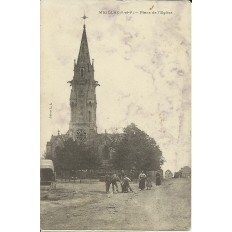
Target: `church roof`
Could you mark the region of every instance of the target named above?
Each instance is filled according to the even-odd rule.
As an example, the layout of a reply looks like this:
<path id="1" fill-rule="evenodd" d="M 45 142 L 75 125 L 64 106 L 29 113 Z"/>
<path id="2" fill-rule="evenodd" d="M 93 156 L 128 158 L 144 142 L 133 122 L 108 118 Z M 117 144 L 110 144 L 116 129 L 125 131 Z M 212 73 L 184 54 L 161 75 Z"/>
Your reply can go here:
<path id="1" fill-rule="evenodd" d="M 61 134 L 56 136 L 52 135 L 50 141 L 51 146 L 55 141 L 59 140 L 57 141 L 63 142 L 67 140 L 68 136 L 67 134 Z"/>
<path id="2" fill-rule="evenodd" d="M 97 135 L 98 139 L 99 140 L 104 141 L 108 144 L 110 144 L 116 141 L 117 139 L 117 141 L 122 139 L 123 135 L 124 134 L 119 133 L 115 134 L 105 133 L 101 133 Z"/>

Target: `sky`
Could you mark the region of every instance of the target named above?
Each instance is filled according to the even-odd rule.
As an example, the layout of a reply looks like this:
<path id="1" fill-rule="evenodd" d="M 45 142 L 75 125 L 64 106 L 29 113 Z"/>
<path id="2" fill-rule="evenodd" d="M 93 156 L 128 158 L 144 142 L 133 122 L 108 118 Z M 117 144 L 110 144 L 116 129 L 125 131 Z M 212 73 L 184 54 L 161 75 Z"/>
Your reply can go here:
<path id="1" fill-rule="evenodd" d="M 191 165 L 191 7 L 189 2 L 165 1 L 99 1 L 89 0 L 85 1 L 69 0 L 41 0 L 41 155 L 46 150 L 46 142 L 50 140 L 51 135 L 57 135 L 58 129 L 63 134 L 68 131 L 70 118 L 69 100 L 71 88 L 67 82 L 73 79 L 73 64 L 78 55 L 83 28 L 83 17 L 84 10 L 87 17 L 86 22 L 86 30 L 91 60 L 94 59 L 95 73 L 95 79 L 102 85 L 96 89 L 97 99 L 97 121 L 98 133 L 111 132 L 116 128 L 120 131 L 132 122 L 156 140 L 166 160 L 163 170 L 178 171 L 182 166 Z M 108 11 L 108 10 L 132 12 L 127 14 L 100 14 L 99 11 Z M 140 14 L 140 11 L 149 12 L 173 12 L 170 14 Z M 51 119 L 49 115 L 51 106 L 52 102 Z"/>

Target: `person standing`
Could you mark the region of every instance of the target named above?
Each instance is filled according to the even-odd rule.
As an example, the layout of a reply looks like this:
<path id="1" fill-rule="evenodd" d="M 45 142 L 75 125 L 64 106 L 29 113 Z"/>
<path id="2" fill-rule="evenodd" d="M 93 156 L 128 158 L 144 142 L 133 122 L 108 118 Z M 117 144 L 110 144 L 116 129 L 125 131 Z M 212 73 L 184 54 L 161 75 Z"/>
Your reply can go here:
<path id="1" fill-rule="evenodd" d="M 160 173 L 157 172 L 156 175 L 156 184 L 157 186 L 161 185 L 161 177 Z"/>
<path id="2" fill-rule="evenodd" d="M 146 176 L 144 172 L 142 171 L 139 175 L 139 186 L 140 190 L 144 190 L 145 188 L 145 184 Z"/>
<path id="3" fill-rule="evenodd" d="M 110 193 L 109 192 L 111 181 L 111 176 L 107 173 L 105 176 L 105 181 L 106 189 L 106 193 Z"/>
<path id="4" fill-rule="evenodd" d="M 116 191 L 119 192 L 118 189 L 117 181 L 118 182 L 120 182 L 120 180 L 117 174 L 113 174 L 111 178 L 112 188 L 113 192 L 115 192 L 114 186 L 115 188 L 116 186 Z"/>
<path id="5" fill-rule="evenodd" d="M 148 174 L 146 180 L 146 184 L 147 190 L 151 190 L 152 184 L 151 176 Z"/>
<path id="6" fill-rule="evenodd" d="M 121 170 L 120 175 L 120 180 L 123 181 L 123 179 L 125 175 L 125 174 L 124 170 Z"/>

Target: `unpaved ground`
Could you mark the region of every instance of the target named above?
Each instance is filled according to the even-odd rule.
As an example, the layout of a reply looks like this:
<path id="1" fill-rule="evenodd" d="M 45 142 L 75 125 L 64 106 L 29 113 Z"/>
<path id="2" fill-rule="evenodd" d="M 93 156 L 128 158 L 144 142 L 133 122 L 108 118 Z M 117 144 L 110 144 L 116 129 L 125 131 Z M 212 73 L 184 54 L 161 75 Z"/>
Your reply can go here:
<path id="1" fill-rule="evenodd" d="M 44 191 L 41 192 L 41 228 L 46 230 L 51 229 L 98 229 L 137 230 L 189 230 L 191 218 L 191 183 L 190 179 L 173 179 L 163 182 L 161 186 L 156 186 L 149 190 L 140 191 L 136 183 L 131 183 L 134 193 L 124 193 L 106 194 L 104 191 L 105 187 L 103 182 L 73 183 L 57 183 L 57 189 L 47 193 Z"/>

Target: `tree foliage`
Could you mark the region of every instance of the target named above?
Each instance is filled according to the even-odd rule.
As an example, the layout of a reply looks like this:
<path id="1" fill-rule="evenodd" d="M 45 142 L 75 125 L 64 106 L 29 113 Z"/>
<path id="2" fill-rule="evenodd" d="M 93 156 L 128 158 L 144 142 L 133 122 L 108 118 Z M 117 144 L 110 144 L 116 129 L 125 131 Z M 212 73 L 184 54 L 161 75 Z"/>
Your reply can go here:
<path id="1" fill-rule="evenodd" d="M 78 145 L 74 140 L 70 139 L 64 142 L 64 146 L 63 148 L 57 147 L 56 151 L 56 158 L 54 161 L 55 167 L 57 171 L 60 170 L 79 170 L 94 169 L 98 168 L 99 164 L 99 159 L 96 151 L 94 147 L 91 147 L 83 145 Z"/>
<path id="2" fill-rule="evenodd" d="M 115 169 L 122 170 L 130 170 L 134 169 L 139 170 L 156 170 L 160 169 L 162 165 L 165 161 L 162 155 L 162 152 L 154 139 L 152 138 L 143 131 L 139 129 L 136 125 L 132 123 L 124 129 L 122 134 L 116 133 L 112 134 L 112 144 L 109 145 L 111 147 L 105 146 L 102 152 L 102 157 L 109 158 L 110 148 L 113 152 L 112 163 Z M 100 166 L 100 155 L 98 154 L 97 147 L 93 147 L 84 145 L 80 145 L 71 139 L 64 142 L 64 148 L 57 147 L 55 151 L 56 154 L 55 159 L 53 159 L 56 171 L 59 172 L 59 170 L 83 170 L 98 169 Z"/>
<path id="3" fill-rule="evenodd" d="M 115 144 L 115 152 L 113 158 L 113 164 L 116 169 L 124 169 L 129 170 L 127 169 L 148 170 L 158 170 L 163 163 L 164 162 L 161 151 L 155 140 L 148 135 L 143 131 L 139 129 L 136 125 L 132 123 L 123 130 L 122 138 L 119 142 Z"/>

